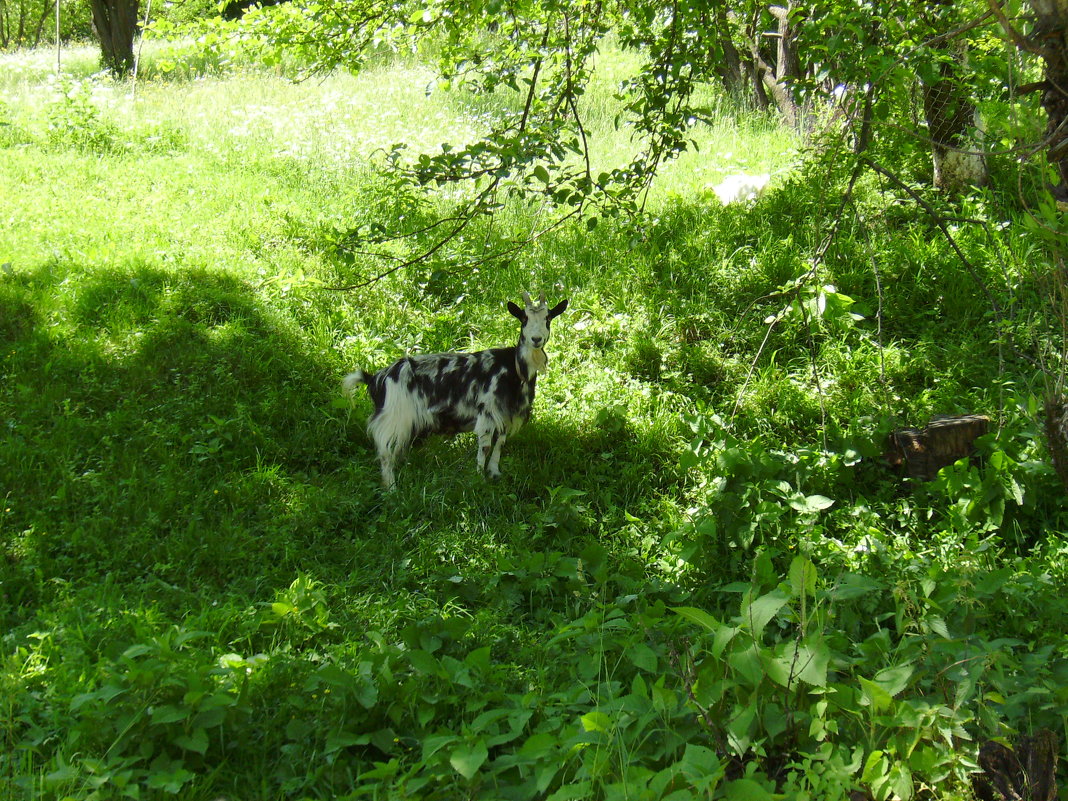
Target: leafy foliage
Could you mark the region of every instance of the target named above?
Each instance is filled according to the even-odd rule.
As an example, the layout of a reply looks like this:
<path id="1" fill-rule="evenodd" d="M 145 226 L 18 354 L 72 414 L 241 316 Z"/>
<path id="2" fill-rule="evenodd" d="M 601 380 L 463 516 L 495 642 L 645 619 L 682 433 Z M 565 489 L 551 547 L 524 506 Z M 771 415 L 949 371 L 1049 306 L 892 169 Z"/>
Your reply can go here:
<path id="1" fill-rule="evenodd" d="M 0 222 L 0 478 L 0 791 L 14 798 L 692 798 L 839 798 L 858 788 L 876 798 L 967 798 L 979 742 L 1068 722 L 1064 503 L 1036 425 L 1034 353 L 1055 351 L 1034 280 L 1049 255 L 1026 236 L 1004 186 L 959 202 L 930 198 L 948 216 L 983 220 L 952 232 L 975 268 L 969 273 L 931 220 L 914 216 L 902 187 L 859 179 L 846 212 L 831 188 L 848 182 L 852 167 L 818 152 L 798 156 L 790 133 L 749 112 L 689 131 L 718 162 L 667 173 L 635 220 L 606 217 L 592 230 L 573 217 L 506 261 L 460 270 L 472 256 L 528 238 L 540 215 L 524 201 L 546 187 L 532 182 L 437 250 L 439 261 L 397 273 L 356 294 L 327 291 L 368 268 L 364 232 L 403 261 L 411 252 L 385 235 L 401 216 L 428 248 L 457 197 L 421 189 L 369 155 L 385 139 L 470 130 L 474 91 L 417 102 L 427 73 L 404 62 L 297 86 L 256 70 L 184 83 L 174 71 L 139 90 L 135 115 L 106 82 L 5 96 L 1 194 L 13 204 Z M 360 429 L 370 407 L 334 397 L 346 369 L 384 364 L 407 350 L 496 345 L 515 335 L 502 303 L 520 291 L 560 283 L 576 311 L 560 321 L 533 424 L 510 444 L 504 480 L 488 486 L 474 475 L 465 439 L 425 443 L 405 467 L 395 496 L 379 495 L 374 459 Z M 998 423 L 977 454 L 922 485 L 903 481 L 879 461 L 888 430 L 945 411 L 987 411 Z M 701 185 L 737 168 L 775 170 L 797 165 L 753 205 L 721 207 Z M 608 150 L 627 138 L 605 113 L 585 133 Z M 397 128 L 377 100 L 388 85 L 409 117 Z M 586 102 L 614 110 L 614 89 L 589 81 Z M 988 292 L 1006 312 L 992 324 Z M 664 20 L 635 20 L 632 37 Z M 503 102 L 494 121 L 523 113 Z"/>

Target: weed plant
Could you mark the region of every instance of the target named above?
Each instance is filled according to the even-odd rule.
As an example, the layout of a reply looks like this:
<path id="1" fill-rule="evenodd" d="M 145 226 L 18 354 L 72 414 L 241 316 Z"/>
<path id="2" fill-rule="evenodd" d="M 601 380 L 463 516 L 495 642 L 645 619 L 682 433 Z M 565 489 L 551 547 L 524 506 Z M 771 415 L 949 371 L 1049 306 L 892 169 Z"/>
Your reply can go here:
<path id="1" fill-rule="evenodd" d="M 1033 281 L 1042 253 L 1004 227 L 996 188 L 958 216 L 992 221 L 957 233 L 978 274 L 971 274 L 929 224 L 880 187 L 863 182 L 839 236 L 811 280 L 802 281 L 834 220 L 827 165 L 766 118 L 720 103 L 722 121 L 702 132 L 701 150 L 667 167 L 641 220 L 564 227 L 510 257 L 467 270 L 467 261 L 528 236 L 546 210 L 510 203 L 426 262 L 351 291 L 334 291 L 389 269 L 356 244 L 360 227 L 409 220 L 414 231 L 450 207 L 450 196 L 399 190 L 375 152 L 400 140 L 416 149 L 477 135 L 485 112 L 473 98 L 428 90 L 428 72 L 409 62 L 294 85 L 267 69 L 183 63 L 155 71 L 137 90 L 80 72 L 50 81 L 47 60 L 4 55 L 0 126 L 0 797 L 16 799 L 207 798 L 843 798 L 857 788 L 875 798 L 967 798 L 979 742 L 1047 728 L 1068 735 L 1064 498 L 1036 431 L 1035 370 L 1017 351 L 1044 338 Z M 471 349 L 510 343 L 517 333 L 504 302 L 537 289 L 572 302 L 555 329 L 532 423 L 506 449 L 503 480 L 489 484 L 475 474 L 470 438 L 428 441 L 413 454 L 386 496 L 363 428 L 371 402 L 340 398 L 340 376 L 354 367 L 379 367 L 411 350 Z M 904 482 L 879 459 L 889 429 L 953 412 L 987 412 L 995 421 L 976 461 L 948 466 L 929 484 Z M 771 191 L 753 205 L 721 207 L 704 186 L 736 171 L 775 173 Z M 586 97 L 596 156 L 609 165 L 628 144 L 612 125 L 610 81 Z M 406 257 L 427 243 L 418 239 L 391 254 Z"/>

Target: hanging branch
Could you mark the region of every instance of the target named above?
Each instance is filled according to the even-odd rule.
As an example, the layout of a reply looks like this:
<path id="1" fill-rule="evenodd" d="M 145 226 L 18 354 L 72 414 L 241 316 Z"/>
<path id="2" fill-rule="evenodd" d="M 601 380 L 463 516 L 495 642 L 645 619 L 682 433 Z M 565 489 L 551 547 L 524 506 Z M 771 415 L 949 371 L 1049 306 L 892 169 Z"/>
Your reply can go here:
<path id="1" fill-rule="evenodd" d="M 862 160 L 877 173 L 884 176 L 909 195 L 916 203 L 922 207 L 939 229 L 962 264 L 973 280 L 983 293 L 999 321 L 1003 315 L 1000 305 L 993 296 L 973 265 L 963 252 L 949 230 L 945 220 L 927 201 L 895 174 L 866 157 Z"/>
<path id="2" fill-rule="evenodd" d="M 428 259 L 467 227 L 474 218 L 474 213 L 462 217 L 460 223 L 436 243 L 418 256 L 402 261 L 393 267 L 380 273 L 369 279 L 346 286 L 324 287 L 331 291 L 349 291 L 365 287 L 381 280 L 398 271 Z M 400 258 L 387 254 L 368 254 L 383 258 Z"/>
<path id="3" fill-rule="evenodd" d="M 61 33 L 60 0 L 55 0 L 55 32 L 56 54 L 56 73 L 57 79 L 61 74 Z"/>
<path id="4" fill-rule="evenodd" d="M 494 252 L 486 256 L 465 263 L 452 272 L 474 269 L 488 262 L 506 257 L 524 248 L 562 225 L 568 220 L 581 213 L 583 209 L 579 207 L 564 215 L 545 228 L 520 241 L 516 242 L 511 246 Z M 385 271 L 367 280 L 346 286 L 337 286 L 323 287 L 329 291 L 350 291 L 368 286 L 400 270 L 410 266 L 430 256 L 444 245 L 470 222 L 472 218 L 466 218 L 463 224 L 445 237 L 426 253 L 418 257 L 404 261 Z M 368 254 L 386 258 L 401 259 L 387 254 Z"/>
<path id="5" fill-rule="evenodd" d="M 866 160 L 864 154 L 869 147 L 873 104 L 876 88 L 874 83 L 868 86 L 861 122 L 861 131 L 858 137 L 854 153 L 856 157 L 847 185 L 829 231 L 817 248 L 808 270 L 798 278 L 787 292 L 794 294 L 797 303 L 802 312 L 806 327 L 811 331 L 800 293 L 803 286 L 816 275 L 818 268 L 822 264 L 831 245 L 837 237 L 847 207 L 851 202 L 856 183 L 862 174 Z M 732 420 L 737 415 L 756 367 L 774 328 L 785 317 L 786 309 L 770 318 L 766 333 L 751 363 L 731 415 Z M 826 447 L 826 411 L 815 353 L 810 349 L 813 373 L 821 408 L 822 432 Z M 757 302 L 785 293 L 779 292 L 763 297 L 749 304 L 739 317 L 743 317 Z"/>
<path id="6" fill-rule="evenodd" d="M 145 18 L 142 28 L 137 50 L 134 61 L 131 88 L 131 100 L 136 100 L 136 91 L 142 50 L 146 33 L 149 23 L 152 4 L 152 0 L 147 0 Z"/>

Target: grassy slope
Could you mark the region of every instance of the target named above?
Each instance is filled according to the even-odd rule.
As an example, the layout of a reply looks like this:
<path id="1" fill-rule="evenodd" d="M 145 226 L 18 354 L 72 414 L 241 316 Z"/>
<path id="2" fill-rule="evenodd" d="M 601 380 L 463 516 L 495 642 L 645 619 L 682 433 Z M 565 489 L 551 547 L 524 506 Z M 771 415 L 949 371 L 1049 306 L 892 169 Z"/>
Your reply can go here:
<path id="1" fill-rule="evenodd" d="M 194 798 L 338 794 L 395 746 L 322 737 L 386 732 L 430 764 L 421 731 L 459 731 L 483 706 L 410 678 L 396 685 L 424 696 L 408 700 L 377 673 L 378 704 L 315 673 L 323 663 L 381 668 L 372 641 L 464 659 L 480 645 L 491 646 L 493 664 L 479 667 L 482 694 L 566 691 L 596 683 L 581 649 L 563 654 L 547 645 L 562 623 L 596 611 L 612 590 L 587 591 L 582 578 L 605 558 L 620 586 L 658 597 L 665 580 L 695 588 L 749 577 L 750 556 L 717 539 L 704 561 L 674 538 L 707 499 L 715 462 L 693 475 L 680 465 L 690 433 L 681 415 L 717 412 L 729 418 L 766 330 L 761 320 L 784 306 L 778 288 L 802 273 L 827 228 L 830 202 L 802 178 L 777 177 L 775 190 L 754 208 L 720 208 L 700 187 L 732 171 L 779 171 L 795 159 L 793 140 L 762 119 L 745 118 L 705 132 L 702 151 L 668 168 L 642 228 L 565 229 L 504 264 L 483 267 L 474 277 L 448 270 L 463 255 L 530 230 L 538 210 L 510 207 L 431 267 L 409 270 L 355 293 L 327 292 L 304 276 L 330 283 L 352 281 L 364 265 L 339 256 L 353 222 L 425 213 L 388 189 L 365 156 L 399 138 L 421 147 L 477 131 L 478 117 L 445 96 L 425 94 L 426 72 L 408 65 L 297 86 L 261 73 L 139 86 L 136 104 L 122 86 L 96 85 L 92 103 L 60 102 L 31 62 L 12 59 L 3 88 L 0 184 L 0 413 L 5 431 L 0 457 L 0 626 L 3 636 L 0 714 L 0 785 L 26 794 L 87 796 L 93 756 L 113 795 L 129 780 Z M 1027 373 L 999 363 L 979 292 L 928 226 L 894 214 L 872 193 L 878 228 L 850 230 L 820 276 L 875 312 L 874 262 L 885 287 L 884 326 L 829 327 L 811 339 L 789 324 L 774 329 L 738 407 L 732 434 L 757 448 L 817 446 L 822 415 L 808 352 L 817 347 L 828 430 L 836 447 L 890 415 L 920 423 L 930 412 L 989 411 L 1027 386 Z M 339 377 L 354 365 L 379 366 L 408 350 L 489 347 L 516 335 L 503 302 L 541 287 L 573 304 L 555 329 L 534 423 L 505 449 L 503 481 L 488 486 L 475 476 L 468 439 L 430 443 L 402 470 L 397 496 L 384 499 L 362 427 L 370 405 L 362 398 L 352 413 L 336 400 Z M 940 566 L 953 563 L 966 529 L 936 543 L 875 469 L 861 466 L 853 479 L 902 516 L 896 521 L 849 508 L 805 540 L 787 525 L 767 543 L 826 559 L 827 571 L 861 567 L 892 582 L 895 571 L 857 548 L 873 536 Z M 1057 512 L 1032 505 L 1015 525 L 1016 541 L 1036 546 L 1036 594 L 1064 582 L 1058 545 L 1040 530 Z M 625 149 L 605 112 L 600 119 L 605 164 Z M 976 570 L 1014 564 L 995 537 Z M 466 786 L 446 765 L 435 781 L 444 798 Z M 124 740 L 131 728 L 152 745 L 143 754 Z M 1058 612 L 1035 617 L 1037 642 Z M 965 245 L 984 256 L 981 236 Z M 1005 282 L 992 263 L 987 281 Z"/>

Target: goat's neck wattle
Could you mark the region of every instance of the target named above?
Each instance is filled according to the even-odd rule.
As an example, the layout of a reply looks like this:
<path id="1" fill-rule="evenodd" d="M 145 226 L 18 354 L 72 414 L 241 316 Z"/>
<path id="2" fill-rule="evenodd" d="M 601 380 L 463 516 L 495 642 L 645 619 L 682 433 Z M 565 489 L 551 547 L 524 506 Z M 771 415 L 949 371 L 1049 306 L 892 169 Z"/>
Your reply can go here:
<path id="1" fill-rule="evenodd" d="M 521 340 L 516 350 L 516 357 L 517 367 L 521 375 L 528 381 L 535 377 L 540 372 L 544 372 L 547 367 L 547 357 L 543 348 L 536 348 L 524 340 Z"/>

